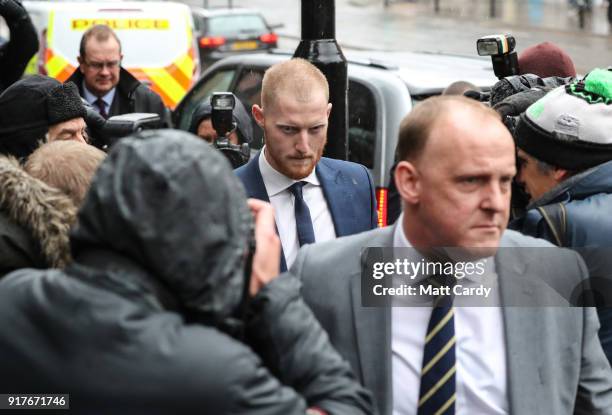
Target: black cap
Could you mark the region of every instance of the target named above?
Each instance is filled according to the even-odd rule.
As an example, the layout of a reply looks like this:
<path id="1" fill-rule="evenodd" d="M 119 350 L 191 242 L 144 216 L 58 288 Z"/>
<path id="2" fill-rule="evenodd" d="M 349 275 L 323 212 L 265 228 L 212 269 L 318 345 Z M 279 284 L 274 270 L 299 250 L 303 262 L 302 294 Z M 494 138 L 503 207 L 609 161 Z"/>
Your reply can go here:
<path id="1" fill-rule="evenodd" d="M 85 117 L 86 112 L 75 84 L 71 82 L 63 84 L 52 78 L 40 75 L 34 75 L 16 82 L 4 91 L 0 96 L 0 153 L 11 155 L 20 158 L 27 157 L 38 146 L 38 142 L 43 139 L 50 126 L 76 118 Z"/>

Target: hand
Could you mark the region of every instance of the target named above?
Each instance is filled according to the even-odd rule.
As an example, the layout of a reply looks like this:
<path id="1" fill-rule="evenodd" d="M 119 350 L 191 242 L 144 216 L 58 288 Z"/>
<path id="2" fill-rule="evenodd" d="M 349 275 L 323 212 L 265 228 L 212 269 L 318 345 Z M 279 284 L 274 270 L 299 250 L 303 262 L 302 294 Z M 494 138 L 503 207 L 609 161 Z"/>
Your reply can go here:
<path id="1" fill-rule="evenodd" d="M 249 199 L 248 204 L 254 217 L 255 225 L 255 233 L 256 249 L 253 258 L 251 277 L 250 281 L 249 292 L 252 297 L 256 295 L 261 288 L 273 280 L 279 275 L 280 269 L 280 263 L 281 245 L 280 240 L 276 232 L 274 214 L 274 210 L 270 204 L 256 199 Z"/>

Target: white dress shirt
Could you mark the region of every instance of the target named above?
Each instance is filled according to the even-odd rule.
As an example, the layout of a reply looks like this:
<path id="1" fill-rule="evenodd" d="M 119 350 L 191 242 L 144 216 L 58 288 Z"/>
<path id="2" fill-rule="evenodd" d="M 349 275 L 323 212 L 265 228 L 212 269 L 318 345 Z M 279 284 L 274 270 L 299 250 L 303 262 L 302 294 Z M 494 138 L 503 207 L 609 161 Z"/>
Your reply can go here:
<path id="1" fill-rule="evenodd" d="M 455 415 L 495 415 L 508 413 L 507 375 L 505 338 L 501 307 L 456 307 L 454 317 L 456 344 L 456 392 Z M 393 415 L 408 415 L 417 414 L 417 406 L 426 332 L 432 309 L 432 307 L 392 307 L 392 368 L 393 390 Z M 394 234 L 394 246 L 406 248 L 412 247 L 404 233 L 402 225 L 403 213 L 397 222 Z M 499 296 L 499 290 L 493 290 L 494 295 Z M 491 259 L 487 264 L 495 264 Z"/>
<path id="2" fill-rule="evenodd" d="M 87 89 L 84 81 L 82 85 L 83 89 L 84 99 L 90 104 L 100 113 L 100 108 L 95 103 L 99 98 Z M 112 104 L 115 94 L 116 88 L 112 88 L 107 94 L 101 97 L 105 104 L 105 109 L 107 116 L 110 112 L 110 108 Z"/>
<path id="3" fill-rule="evenodd" d="M 275 211 L 275 220 L 288 269 L 293 263 L 299 249 L 295 216 L 294 197 L 289 188 L 297 181 L 287 177 L 273 168 L 265 158 L 265 145 L 259 157 L 259 167 L 269 200 Z M 303 197 L 309 209 L 314 231 L 316 243 L 336 238 L 333 220 L 326 201 L 322 188 L 314 170 L 310 175 L 300 180 L 308 183 L 303 188 Z"/>

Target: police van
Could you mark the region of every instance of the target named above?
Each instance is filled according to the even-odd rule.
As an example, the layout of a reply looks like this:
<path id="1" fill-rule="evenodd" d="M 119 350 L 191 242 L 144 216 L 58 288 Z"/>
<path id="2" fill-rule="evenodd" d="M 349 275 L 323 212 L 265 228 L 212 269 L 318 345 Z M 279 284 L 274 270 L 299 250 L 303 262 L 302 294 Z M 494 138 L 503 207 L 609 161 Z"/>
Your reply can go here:
<path id="1" fill-rule="evenodd" d="M 193 33 L 193 20 L 189 7 L 183 4 L 171 2 L 87 2 L 23 1 L 24 5 L 28 11 L 39 34 L 40 49 L 38 54 L 31 63 L 27 72 L 45 74 L 64 82 L 78 66 L 79 44 L 84 31 L 96 24 L 105 24 L 113 29 L 121 41 L 123 57 L 122 66 L 143 83 L 147 85 L 161 97 L 167 107 L 173 109 L 199 77 L 200 68 L 197 45 Z"/>

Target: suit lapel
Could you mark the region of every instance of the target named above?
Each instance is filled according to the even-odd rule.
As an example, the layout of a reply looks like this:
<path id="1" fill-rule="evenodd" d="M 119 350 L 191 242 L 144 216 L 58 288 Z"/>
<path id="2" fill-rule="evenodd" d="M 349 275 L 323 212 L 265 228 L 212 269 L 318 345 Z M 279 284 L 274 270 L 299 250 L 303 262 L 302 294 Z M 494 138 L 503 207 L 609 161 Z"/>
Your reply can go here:
<path id="1" fill-rule="evenodd" d="M 534 309 L 528 306 L 535 305 L 533 297 L 535 286 L 528 278 L 527 265 L 528 258 L 523 257 L 521 248 L 513 247 L 499 248 L 495 263 L 498 275 L 505 337 L 508 384 L 507 389 L 510 413 L 514 414 L 533 413 L 541 413 L 537 409 L 540 405 L 538 400 L 540 396 L 538 392 L 541 389 L 537 357 L 540 355 L 538 342 L 534 341 L 545 327 L 537 321 L 540 314 Z M 525 320 L 529 315 L 529 321 Z M 528 313 L 524 311 L 535 311 Z"/>
<path id="2" fill-rule="evenodd" d="M 265 201 L 270 203 L 266 188 L 259 167 L 259 158 L 263 152 L 259 151 L 256 156 L 251 159 L 248 163 L 241 168 L 238 169 L 238 174 L 244 185 L 247 195 L 247 197 Z M 287 271 L 287 267 L 284 252 L 281 246 L 281 256 L 280 271 L 283 272 Z M 276 229 L 277 235 L 278 233 L 278 229 Z"/>
<path id="3" fill-rule="evenodd" d="M 391 413 L 392 407 L 391 330 L 391 307 L 362 307 L 361 276 L 362 263 L 360 259 L 360 270 L 351 277 L 351 295 L 354 329 L 356 336 L 362 379 L 364 385 L 373 392 L 376 397 L 381 397 L 379 410 L 382 415 Z M 392 247 L 394 227 L 388 227 L 378 233 L 378 236 L 373 239 L 369 245 L 373 247 Z"/>
<path id="4" fill-rule="evenodd" d="M 262 153 L 261 151 L 247 163 L 239 175 L 244 184 L 248 197 L 270 202 L 268 196 L 262 176 L 259 167 L 259 158 Z"/>
<path id="5" fill-rule="evenodd" d="M 342 172 L 333 168 L 322 157 L 316 168 L 316 174 L 321 184 L 324 195 L 332 217 L 336 234 L 339 237 L 351 234 L 356 227 L 355 203 L 353 201 L 353 194 L 350 190 L 353 186 L 348 180 Z"/>

